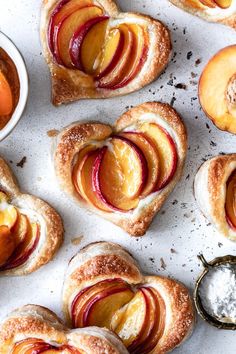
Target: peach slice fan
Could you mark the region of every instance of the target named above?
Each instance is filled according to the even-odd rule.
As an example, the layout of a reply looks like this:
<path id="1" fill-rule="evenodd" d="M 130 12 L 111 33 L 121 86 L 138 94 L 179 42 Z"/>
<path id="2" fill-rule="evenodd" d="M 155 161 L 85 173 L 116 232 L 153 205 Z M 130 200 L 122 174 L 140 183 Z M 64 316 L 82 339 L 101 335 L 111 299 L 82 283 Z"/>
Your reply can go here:
<path id="1" fill-rule="evenodd" d="M 0 157 L 0 275 L 25 275 L 34 271 L 50 261 L 62 243 L 63 235 L 63 225 L 60 217 L 54 209 L 42 200 L 31 195 L 21 193 L 14 177 L 7 163 Z"/>
<path id="2" fill-rule="evenodd" d="M 84 248 L 70 261 L 64 282 L 63 297 L 63 309 L 69 325 L 75 328 L 81 328 L 85 326 L 94 326 L 105 327 L 115 332 L 121 339 L 130 353 L 155 354 L 166 353 L 178 346 L 191 334 L 194 324 L 195 315 L 192 301 L 186 288 L 177 281 L 158 276 L 144 276 L 141 272 L 138 265 L 132 256 L 127 251 L 117 244 L 106 242 L 99 242 L 90 244 Z"/>
<path id="3" fill-rule="evenodd" d="M 216 22 L 221 23 L 236 29 L 236 0 L 169 0 L 171 3 L 180 8 L 207 21 L 212 22 Z"/>
<path id="4" fill-rule="evenodd" d="M 132 235 L 140 236 L 145 233 L 155 215 L 159 210 L 167 197 L 171 192 L 181 176 L 186 154 L 187 138 L 184 124 L 175 110 L 167 104 L 151 102 L 136 107 L 123 114 L 117 121 L 113 127 L 107 124 L 91 122 L 79 123 L 74 123 L 62 130 L 55 140 L 53 157 L 56 176 L 62 189 L 74 198 L 76 202 L 118 225 Z"/>
<path id="5" fill-rule="evenodd" d="M 119 11 L 115 3 L 110 0 L 101 0 L 97 1 L 89 0 L 49 0 L 43 2 L 41 20 L 41 39 L 43 47 L 43 52 L 51 73 L 52 85 L 52 102 L 56 105 L 85 98 L 104 98 L 127 94 L 141 88 L 156 79 L 168 64 L 171 52 L 171 42 L 168 29 L 160 22 L 148 16 L 136 13 L 123 13 Z"/>
<path id="6" fill-rule="evenodd" d="M 212 57 L 204 69 L 199 82 L 199 101 L 205 113 L 219 129 L 235 134 L 236 134 L 236 45 L 231 45 L 220 50 L 217 54 Z"/>
<path id="7" fill-rule="evenodd" d="M 0 342 L 1 354 L 64 354 L 128 354 L 128 352 L 118 337 L 108 330 L 96 327 L 92 327 L 74 330 L 65 327 L 59 318 L 50 310 L 41 306 L 35 305 L 26 305 L 10 313 L 0 326 Z"/>
<path id="8" fill-rule="evenodd" d="M 194 189 L 195 197 L 198 204 L 205 217 L 206 217 L 219 232 L 222 235 L 236 242 L 236 154 L 227 154 L 229 155 L 217 156 L 203 163 L 195 176 Z"/>

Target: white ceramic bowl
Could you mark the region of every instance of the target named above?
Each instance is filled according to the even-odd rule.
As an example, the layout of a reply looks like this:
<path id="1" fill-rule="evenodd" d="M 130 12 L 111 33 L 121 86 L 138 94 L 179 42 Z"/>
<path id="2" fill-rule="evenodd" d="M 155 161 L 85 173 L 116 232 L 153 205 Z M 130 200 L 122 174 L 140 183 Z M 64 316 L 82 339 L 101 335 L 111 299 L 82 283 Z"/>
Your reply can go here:
<path id="1" fill-rule="evenodd" d="M 25 64 L 23 59 L 20 53 L 16 47 L 10 39 L 4 34 L 0 31 L 0 47 L 4 49 L 8 54 L 14 62 L 17 69 L 20 83 L 20 94 L 19 101 L 11 118 L 2 130 L 0 130 L 0 141 L 4 139 L 13 129 L 16 125 L 20 119 L 24 110 L 27 101 L 29 84 L 28 81 L 28 76 Z"/>

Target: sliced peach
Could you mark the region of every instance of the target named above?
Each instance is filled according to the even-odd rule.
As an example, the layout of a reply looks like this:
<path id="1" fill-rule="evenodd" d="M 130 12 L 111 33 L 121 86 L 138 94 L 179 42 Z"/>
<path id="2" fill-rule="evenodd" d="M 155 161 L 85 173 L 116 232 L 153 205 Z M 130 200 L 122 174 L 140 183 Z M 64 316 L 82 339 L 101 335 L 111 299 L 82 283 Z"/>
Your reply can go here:
<path id="1" fill-rule="evenodd" d="M 211 8 L 215 8 L 216 6 L 216 4 L 214 0 L 199 0 L 203 5 L 208 7 Z"/>
<path id="2" fill-rule="evenodd" d="M 228 182 L 227 184 L 226 197 L 226 201 L 225 208 L 227 217 L 230 222 L 229 225 L 236 229 L 236 172 L 234 171 L 230 177 Z"/>
<path id="3" fill-rule="evenodd" d="M 201 0 L 187 0 L 188 7 L 189 6 L 193 7 L 191 8 L 199 9 L 203 8 L 203 4 L 199 1 Z"/>
<path id="4" fill-rule="evenodd" d="M 88 145 L 86 146 L 80 150 L 76 157 L 76 158 L 72 172 L 72 181 L 74 185 L 77 192 L 82 199 L 82 196 L 80 191 L 79 186 L 77 182 L 77 175 L 79 167 L 82 161 L 87 154 L 88 153 L 92 151 L 96 150 L 96 146 L 94 145 Z"/>
<path id="5" fill-rule="evenodd" d="M 137 292 L 131 301 L 120 309 L 116 311 L 116 312 L 112 318 L 111 324 L 111 328 L 122 340 L 126 347 L 130 347 L 137 339 L 143 332 L 148 321 L 147 316 L 147 306 L 146 301 L 144 295 L 142 291 L 138 290 Z"/>
<path id="6" fill-rule="evenodd" d="M 13 253 L 15 249 L 15 241 L 14 236 L 11 232 L 9 228 L 6 226 L 0 226 L 0 266 L 3 266 L 8 260 Z"/>
<path id="7" fill-rule="evenodd" d="M 223 9 L 226 9 L 230 7 L 232 3 L 232 0 L 214 0 L 214 1 L 217 5 Z"/>
<path id="8" fill-rule="evenodd" d="M 128 27 L 134 33 L 133 39 L 134 37 L 132 52 L 130 53 L 130 57 L 126 67 L 123 71 L 123 77 L 120 78 L 118 83 L 111 88 L 116 89 L 123 87 L 132 81 L 141 70 L 143 66 L 147 59 L 148 51 L 148 43 L 149 41 L 146 33 L 146 29 L 142 26 L 135 24 L 129 24 Z"/>
<path id="9" fill-rule="evenodd" d="M 40 339 L 29 338 L 21 341 L 15 344 L 13 349 L 11 353 L 14 354 L 43 354 L 41 353 L 48 354 L 62 353 L 65 354 L 81 354 L 78 350 L 73 347 L 69 345 L 64 345 L 60 347 L 56 347 L 52 345 L 47 343 Z"/>
<path id="10" fill-rule="evenodd" d="M 84 309 L 91 299 L 94 299 L 98 294 L 107 290 L 108 289 L 116 288 L 118 287 L 122 288 L 127 287 L 127 289 L 129 288 L 127 284 L 123 281 L 119 279 L 108 279 L 98 283 L 95 285 L 86 288 L 79 292 L 74 299 L 71 306 L 71 314 L 73 325 L 73 327 L 78 328 L 84 327 L 84 319 L 85 313 Z"/>
<path id="11" fill-rule="evenodd" d="M 69 68 L 73 68 L 73 66 L 70 55 L 70 42 L 75 32 L 82 26 L 87 22 L 92 19 L 102 15 L 104 11 L 100 7 L 96 6 L 87 6 L 76 11 L 69 16 L 59 25 L 57 37 L 55 41 L 55 51 L 56 55 L 63 64 L 65 66 Z"/>
<path id="12" fill-rule="evenodd" d="M 109 144 L 109 148 L 105 147 L 101 149 L 100 153 L 95 161 L 93 171 L 93 188 L 96 192 L 97 196 L 105 203 L 115 210 L 126 211 L 133 209 L 138 205 L 139 200 L 139 196 L 142 191 L 147 179 L 147 162 L 141 150 L 129 140 L 120 136 L 113 136 Z"/>
<path id="13" fill-rule="evenodd" d="M 11 114 L 13 107 L 13 100 L 12 91 L 10 86 L 6 78 L 2 72 L 0 70 L 0 116 L 8 115 Z"/>
<path id="14" fill-rule="evenodd" d="M 124 287 L 121 287 L 120 284 L 116 287 L 109 288 L 106 290 L 104 290 L 98 294 L 93 298 L 90 301 L 87 305 L 85 309 L 84 326 L 94 326 L 110 328 L 110 324 L 112 317 L 116 311 L 122 307 L 126 304 L 133 298 L 134 294 L 132 290 L 126 285 L 126 283 Z"/>
<path id="15" fill-rule="evenodd" d="M 157 320 L 157 309 L 156 298 L 155 300 L 153 293 L 147 288 L 143 287 L 138 290 L 142 291 L 146 301 L 147 313 L 146 315 L 148 320 L 144 329 L 140 334 L 136 341 L 134 341 L 132 345 L 128 349 L 133 353 L 138 353 L 143 352 L 142 348 L 143 349 L 144 345 L 149 339 L 153 330 L 154 327 Z"/>
<path id="16" fill-rule="evenodd" d="M 148 176 L 146 184 L 140 196 L 142 198 L 148 195 L 155 190 L 155 187 L 157 184 L 158 179 L 159 175 L 159 158 L 157 150 L 155 146 L 152 142 L 144 133 L 138 132 L 124 132 L 119 134 L 120 135 L 125 137 L 137 145 L 143 153 L 146 159 L 148 167 Z"/>
<path id="17" fill-rule="evenodd" d="M 92 4 L 91 0 L 61 0 L 54 10 L 51 16 L 48 29 L 48 41 L 49 47 L 52 53 L 54 53 L 54 42 L 56 34 L 58 30 L 58 26 L 70 15 L 77 10 L 84 7 L 88 6 Z"/>
<path id="18" fill-rule="evenodd" d="M 147 354 L 151 352 L 155 347 L 162 336 L 164 332 L 165 327 L 166 315 L 166 308 L 164 300 L 162 298 L 155 288 L 149 287 L 148 290 L 156 301 L 156 311 L 155 316 L 156 320 L 153 328 L 149 336 L 146 341 L 142 343 L 142 354 Z"/>
<path id="19" fill-rule="evenodd" d="M 232 45 L 221 50 L 209 61 L 202 73 L 199 83 L 199 99 L 202 107 L 207 116 L 208 116 L 219 129 L 227 131 L 236 134 L 236 45 Z"/>
<path id="20" fill-rule="evenodd" d="M 33 223 L 28 230 L 26 237 L 24 239 L 18 246 L 15 250 L 11 257 L 8 261 L 1 269 L 2 270 L 6 270 L 15 268 L 21 265 L 27 261 L 31 255 L 32 253 L 36 248 L 38 244 L 40 235 L 40 228 L 38 224 L 37 223 Z"/>
<path id="21" fill-rule="evenodd" d="M 39 339 L 34 338 L 30 338 L 21 341 L 15 344 L 13 350 L 12 349 L 12 354 L 25 354 L 40 353 L 44 350 L 50 349 L 51 347 L 51 345 L 46 343 L 43 341 Z"/>
<path id="22" fill-rule="evenodd" d="M 119 61 L 121 57 L 123 51 L 125 40 L 124 42 L 125 37 L 123 32 L 116 28 L 110 30 L 108 35 L 106 36 L 106 40 L 103 48 L 101 54 L 100 64 L 97 68 L 95 73 L 96 77 L 96 79 L 99 79 L 108 74 L 115 68 Z"/>
<path id="23" fill-rule="evenodd" d="M 120 58 L 113 70 L 108 73 L 109 74 L 103 74 L 104 76 L 100 75 L 100 79 L 98 82 L 98 87 L 110 89 L 121 81 L 123 77 L 123 75 L 129 62 L 133 48 L 134 38 L 134 34 L 130 29 L 128 25 L 123 24 L 119 26 L 119 30 L 123 33 L 124 37 L 124 43 Z"/>
<path id="24" fill-rule="evenodd" d="M 27 216 L 18 212 L 18 215 L 17 220 L 15 224 L 12 229 L 12 232 L 14 236 L 16 245 L 17 246 L 24 240 L 26 236 L 30 226 L 29 220 L 28 220 Z"/>
<path id="25" fill-rule="evenodd" d="M 105 203 L 98 197 L 93 188 L 93 180 L 92 173 L 94 164 L 97 157 L 101 149 L 97 149 L 87 153 L 79 164 L 75 166 L 73 174 L 74 178 L 74 184 L 83 199 L 87 201 L 90 205 L 94 206 L 99 209 L 104 211 L 111 212 L 111 210 L 106 203 Z"/>
<path id="26" fill-rule="evenodd" d="M 4 204 L 0 210 L 0 225 L 4 225 L 10 228 L 11 229 L 15 224 L 17 220 L 18 214 L 17 209 L 13 206 L 9 204 L 6 204 L 5 206 Z"/>
<path id="27" fill-rule="evenodd" d="M 71 42 L 70 54 L 72 59 L 73 64 L 84 71 L 88 74 L 93 75 L 100 62 L 100 59 L 103 45 L 105 38 L 108 21 L 108 16 L 101 16 L 87 22 L 83 27 L 79 29 L 79 32 L 75 33 Z"/>
<path id="28" fill-rule="evenodd" d="M 156 123 L 143 123 L 139 128 L 151 140 L 155 146 L 158 153 L 159 160 L 160 164 L 160 169 L 159 178 L 155 190 L 160 190 L 164 188 L 170 182 L 176 171 L 177 166 L 178 158 L 176 147 L 176 145 L 173 139 L 167 131 Z"/>

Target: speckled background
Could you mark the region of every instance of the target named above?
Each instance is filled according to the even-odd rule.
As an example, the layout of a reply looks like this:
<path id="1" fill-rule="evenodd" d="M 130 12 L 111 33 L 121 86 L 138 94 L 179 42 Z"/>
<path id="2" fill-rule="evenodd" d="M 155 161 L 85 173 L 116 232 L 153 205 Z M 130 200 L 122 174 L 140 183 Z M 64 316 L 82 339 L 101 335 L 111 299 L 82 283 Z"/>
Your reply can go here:
<path id="1" fill-rule="evenodd" d="M 162 20 L 170 29 L 173 42 L 173 59 L 164 74 L 155 82 L 140 91 L 121 98 L 92 101 L 86 100 L 58 108 L 53 107 L 50 102 L 50 83 L 48 70 L 41 52 L 39 33 L 40 0 L 0 0 L 0 30 L 10 36 L 23 54 L 26 61 L 30 79 L 30 93 L 27 108 L 18 126 L 5 141 L 0 143 L 0 153 L 11 163 L 11 167 L 18 177 L 22 189 L 46 199 L 60 212 L 63 218 L 66 231 L 64 244 L 54 261 L 34 274 L 21 278 L 0 278 L 0 312 L 2 317 L 14 308 L 29 303 L 35 303 L 47 306 L 61 316 L 61 291 L 65 269 L 70 258 L 81 247 L 92 241 L 103 240 L 113 240 L 128 248 L 140 262 L 144 271 L 174 277 L 182 281 L 192 290 L 197 276 L 202 268 L 196 256 L 200 252 L 204 252 L 205 257 L 209 260 L 217 256 L 228 254 L 236 254 L 236 245 L 222 238 L 203 217 L 199 211 L 193 197 L 192 189 L 193 179 L 197 169 L 204 160 L 221 152 L 235 152 L 236 137 L 216 129 L 200 109 L 197 97 L 197 81 L 204 66 L 210 57 L 221 48 L 235 42 L 236 35 L 234 31 L 221 25 L 208 24 L 177 9 L 165 0 L 122 0 L 116 1 L 124 11 L 140 11 Z M 189 137 L 188 157 L 182 179 L 154 221 L 146 236 L 138 239 L 131 238 L 117 227 L 104 220 L 81 209 L 71 202 L 58 188 L 53 173 L 50 157 L 51 138 L 46 133 L 52 129 L 59 129 L 75 120 L 96 119 L 111 123 L 129 107 L 151 100 L 157 100 L 172 103 L 182 116 L 187 126 Z M 179 354 L 231 354 L 235 353 L 235 333 L 217 330 L 204 323 L 199 317 L 196 328 L 191 338 L 180 348 L 174 351 Z M 72 244 L 72 240 L 83 235 L 80 246 Z M 26 161 L 23 168 L 16 165 L 25 155 Z M 186 85 L 181 89 L 176 87 L 179 83 Z"/>

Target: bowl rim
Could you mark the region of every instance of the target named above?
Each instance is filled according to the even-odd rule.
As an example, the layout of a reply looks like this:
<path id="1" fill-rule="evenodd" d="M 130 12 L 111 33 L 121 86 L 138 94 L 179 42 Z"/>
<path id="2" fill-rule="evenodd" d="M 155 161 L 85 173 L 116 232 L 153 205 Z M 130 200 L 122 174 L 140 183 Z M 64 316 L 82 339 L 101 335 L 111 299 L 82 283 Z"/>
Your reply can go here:
<path id="1" fill-rule="evenodd" d="M 25 62 L 22 55 L 19 50 L 13 42 L 7 35 L 0 31 L 0 47 L 4 49 L 11 58 L 16 66 L 20 82 L 20 95 L 18 103 L 10 119 L 3 129 L 0 130 L 0 142 L 7 137 L 18 123 L 24 111 L 27 102 L 29 90 L 29 82 L 28 75 Z"/>
<path id="2" fill-rule="evenodd" d="M 199 254 L 198 257 L 202 263 L 204 267 L 204 269 L 200 274 L 196 281 L 195 286 L 193 297 L 194 299 L 195 306 L 199 315 L 201 316 L 203 320 L 207 322 L 211 325 L 218 328 L 219 329 L 232 330 L 236 330 L 236 324 L 232 323 L 228 323 L 222 322 L 217 319 L 208 313 L 203 306 L 201 300 L 200 293 L 199 295 L 199 290 L 201 282 L 206 275 L 212 267 L 216 267 L 225 264 L 236 264 L 236 256 L 232 255 L 227 255 L 215 258 L 209 262 L 207 262 L 203 255 L 204 254 Z"/>

